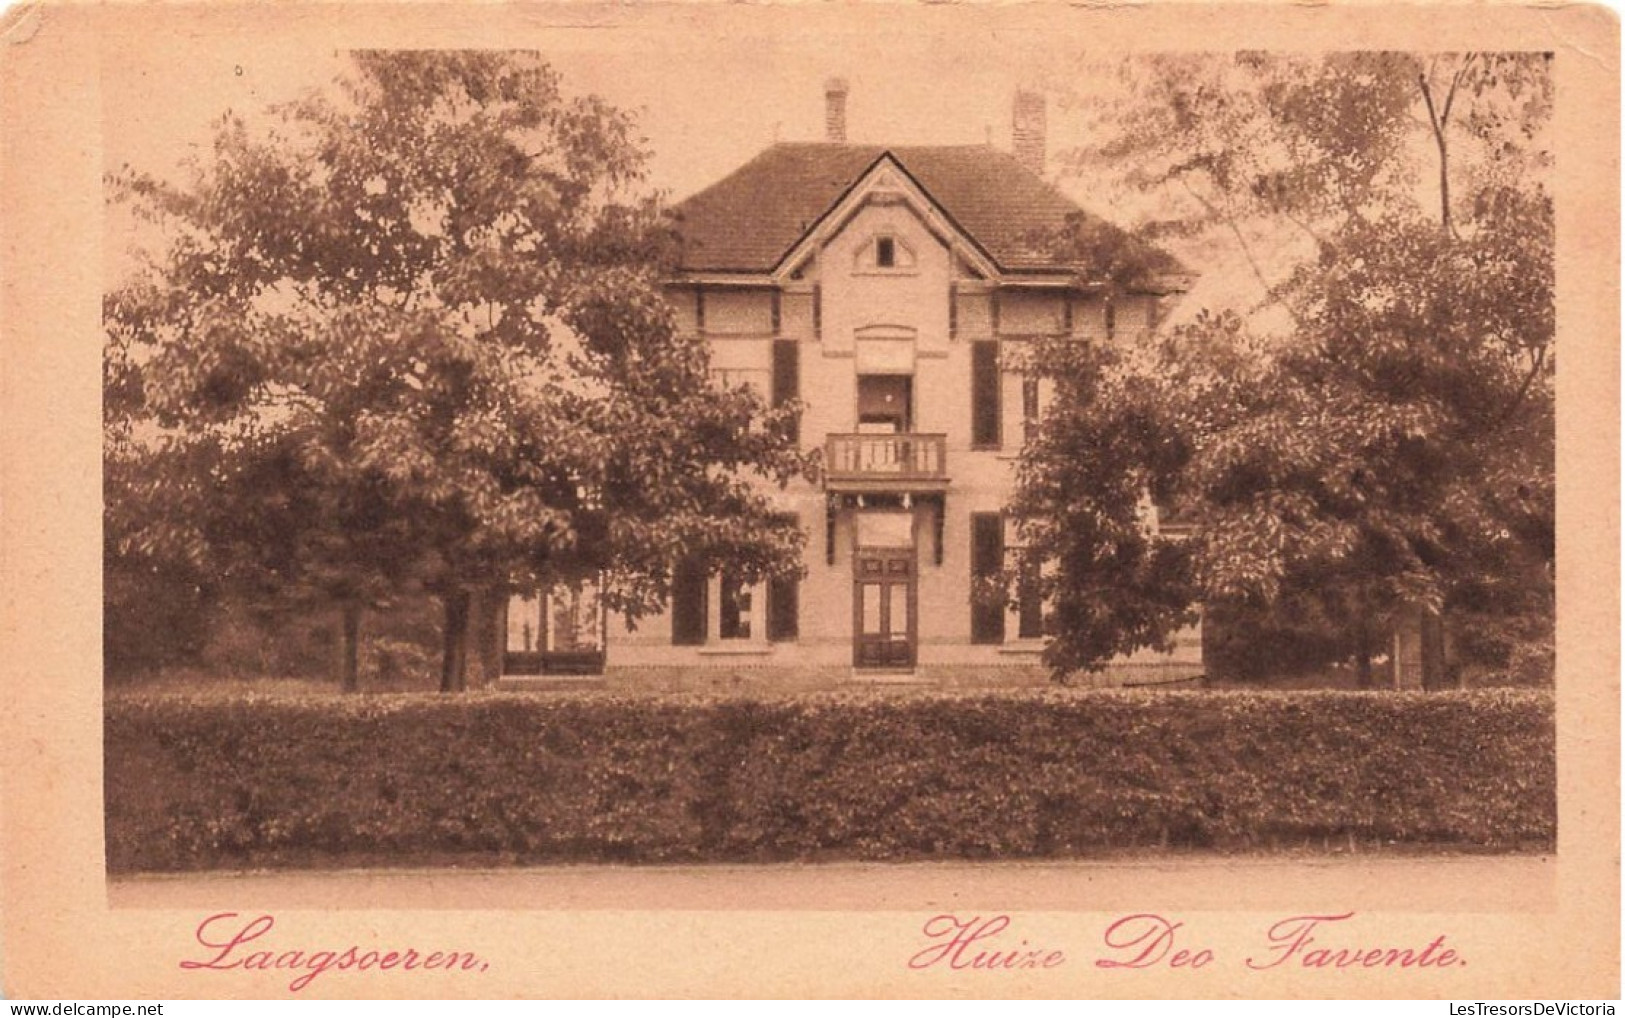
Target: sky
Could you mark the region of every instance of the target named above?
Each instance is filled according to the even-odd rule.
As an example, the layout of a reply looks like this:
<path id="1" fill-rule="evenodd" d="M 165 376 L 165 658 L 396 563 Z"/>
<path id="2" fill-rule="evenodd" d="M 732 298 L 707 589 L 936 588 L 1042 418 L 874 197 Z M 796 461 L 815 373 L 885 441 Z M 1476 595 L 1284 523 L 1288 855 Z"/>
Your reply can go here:
<path id="1" fill-rule="evenodd" d="M 1011 101 L 1016 88 L 1038 82 L 1045 68 L 1059 65 L 1065 49 L 1033 50 L 1020 31 L 970 39 L 951 31 L 826 31 L 814 34 L 756 31 L 720 35 L 658 27 L 601 30 L 558 28 L 511 41 L 513 48 L 536 48 L 562 74 L 567 91 L 596 94 L 636 114 L 653 151 L 652 181 L 679 198 L 719 178 L 774 141 L 819 140 L 823 136 L 824 81 L 837 75 L 849 81 L 848 134 L 852 142 L 970 144 L 987 142 L 1009 147 Z M 328 83 L 343 66 L 343 57 L 331 48 L 302 49 L 297 43 L 270 49 L 218 45 L 178 61 L 165 49 L 133 49 L 105 56 L 106 163 L 164 171 L 206 142 L 211 121 L 227 108 L 244 114 Z"/>
<path id="2" fill-rule="evenodd" d="M 1104 73 L 1114 41 L 1108 33 L 1058 31 L 1052 19 L 1010 8 L 967 19 L 965 11 L 942 8 L 871 8 L 790 12 L 755 8 L 677 5 L 654 8 L 554 8 L 544 20 L 478 18 L 463 32 L 437 32 L 435 45 L 538 50 L 561 73 L 567 93 L 593 93 L 635 114 L 651 153 L 650 184 L 677 200 L 725 176 L 774 141 L 822 140 L 824 129 L 824 82 L 837 75 L 849 82 L 848 139 L 865 143 L 1010 145 L 1012 100 L 1018 88 L 1036 88 L 1049 94 L 1050 176 L 1082 206 L 1120 222 L 1129 217 L 1088 180 L 1058 173 L 1064 162 L 1053 156 L 1082 143 L 1082 118 L 1058 99 L 1110 86 Z M 256 26 L 240 18 L 210 22 L 194 19 L 194 30 L 163 45 L 107 46 L 103 51 L 104 165 L 111 172 L 126 165 L 174 180 L 187 156 L 206 156 L 212 125 L 228 108 L 255 123 L 267 107 L 329 84 L 345 65 L 344 51 L 355 45 L 389 47 L 391 34 L 303 30 L 297 25 Z M 1251 285 L 1232 258 L 1203 256 L 1194 304 L 1213 303 L 1230 290 Z M 104 269 L 110 281 L 125 277 L 133 263 L 128 252 L 144 236 L 125 213 L 110 213 Z"/>

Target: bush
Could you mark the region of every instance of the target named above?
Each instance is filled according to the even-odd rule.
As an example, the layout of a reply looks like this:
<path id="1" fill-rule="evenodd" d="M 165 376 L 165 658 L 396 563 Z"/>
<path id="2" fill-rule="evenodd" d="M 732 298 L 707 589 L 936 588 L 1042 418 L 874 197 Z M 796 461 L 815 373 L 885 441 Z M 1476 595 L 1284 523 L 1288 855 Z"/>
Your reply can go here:
<path id="1" fill-rule="evenodd" d="M 1328 838 L 1501 849 L 1551 846 L 1555 832 L 1555 761 L 1552 696 L 1542 692 L 1503 691 L 1441 694 L 1074 692 L 1050 690 L 1000 694 L 814 695 L 777 699 L 524 695 L 204 698 L 148 695 L 109 698 L 105 728 L 108 861 L 115 871 L 477 859 L 486 862 L 1066 857 L 1137 846 L 1222 848 L 1291 847 Z"/>

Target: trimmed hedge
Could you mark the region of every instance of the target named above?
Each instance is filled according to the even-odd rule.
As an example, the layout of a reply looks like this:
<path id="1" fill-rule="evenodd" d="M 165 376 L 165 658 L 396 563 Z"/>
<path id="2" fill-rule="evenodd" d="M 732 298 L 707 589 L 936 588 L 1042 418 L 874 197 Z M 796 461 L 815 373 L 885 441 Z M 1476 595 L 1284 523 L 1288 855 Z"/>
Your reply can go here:
<path id="1" fill-rule="evenodd" d="M 1551 847 L 1556 823 L 1553 700 L 1548 693 L 1135 693 L 1050 690 L 999 694 L 813 695 L 772 700 L 534 695 L 237 697 L 129 696 L 109 699 L 105 719 L 107 852 L 111 871 L 415 862 L 673 861 L 1066 857 L 1143 845 L 1235 849 L 1297 846 L 1329 839 L 1506 849 Z"/>

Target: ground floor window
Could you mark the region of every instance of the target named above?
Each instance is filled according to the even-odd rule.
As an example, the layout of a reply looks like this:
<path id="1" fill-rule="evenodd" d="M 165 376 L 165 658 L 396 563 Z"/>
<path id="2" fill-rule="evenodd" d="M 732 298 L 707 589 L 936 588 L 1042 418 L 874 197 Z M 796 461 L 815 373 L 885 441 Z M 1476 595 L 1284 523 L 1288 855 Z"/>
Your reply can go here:
<path id="1" fill-rule="evenodd" d="M 599 585 L 592 580 L 540 590 L 519 591 L 510 596 L 507 606 L 504 664 L 505 674 L 540 674 L 552 672 L 601 671 L 604 661 L 605 618 Z"/>
<path id="2" fill-rule="evenodd" d="M 1044 635 L 1044 608 L 1042 594 L 1042 565 L 1040 556 L 1026 548 L 1006 543 L 1005 518 L 1002 513 L 971 513 L 971 532 L 972 642 L 977 643 L 1001 643 L 1005 641 L 1007 628 L 1005 587 L 1007 566 L 1014 565 L 1016 585 L 1015 613 L 1018 639 L 1041 639 Z"/>
<path id="3" fill-rule="evenodd" d="M 1018 635 L 1020 639 L 1038 639 L 1044 637 L 1043 610 L 1040 577 L 1040 560 L 1037 555 L 1025 549 L 1011 549 L 1019 558 L 1017 589 Z"/>
<path id="4" fill-rule="evenodd" d="M 1003 643 L 1005 635 L 1005 610 L 1001 587 L 1004 554 L 1003 515 L 996 513 L 971 513 L 971 634 L 973 643 Z"/>
<path id="5" fill-rule="evenodd" d="M 753 636 L 754 594 L 751 586 L 736 573 L 723 572 L 720 585 L 720 599 L 719 638 L 725 640 L 748 640 Z"/>
<path id="6" fill-rule="evenodd" d="M 673 646 L 702 646 L 721 641 L 788 642 L 799 638 L 800 580 L 795 574 L 751 582 L 739 571 L 724 566 L 720 572 L 698 559 L 679 561 L 674 570 L 669 611 Z M 786 513 L 778 521 L 799 525 L 798 517 Z"/>
<path id="7" fill-rule="evenodd" d="M 541 650 L 542 617 L 538 596 L 534 593 L 514 594 L 509 601 L 507 613 L 507 633 L 505 649 L 509 654 L 534 654 Z"/>
<path id="8" fill-rule="evenodd" d="M 768 639 L 772 642 L 785 642 L 797 640 L 799 634 L 799 578 L 794 576 L 775 578 L 768 586 Z"/>
<path id="9" fill-rule="evenodd" d="M 547 633 L 549 639 L 547 650 L 564 653 L 601 650 L 602 622 L 596 585 L 583 585 L 555 588 L 548 599 L 552 608 Z"/>

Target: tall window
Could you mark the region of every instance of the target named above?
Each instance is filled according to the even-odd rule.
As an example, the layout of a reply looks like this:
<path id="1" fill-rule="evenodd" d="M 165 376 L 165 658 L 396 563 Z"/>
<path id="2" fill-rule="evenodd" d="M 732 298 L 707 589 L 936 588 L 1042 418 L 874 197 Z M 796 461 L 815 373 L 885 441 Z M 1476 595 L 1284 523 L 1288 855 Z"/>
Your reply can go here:
<path id="1" fill-rule="evenodd" d="M 794 339 L 776 339 L 772 344 L 773 357 L 771 383 L 772 387 L 771 400 L 774 407 L 799 399 L 799 345 Z M 800 438 L 800 415 L 792 423 L 792 439 L 799 444 Z"/>
<path id="2" fill-rule="evenodd" d="M 1001 443 L 1001 415 L 999 345 L 997 341 L 974 341 L 972 346 L 972 447 L 986 449 L 998 449 Z"/>
<path id="3" fill-rule="evenodd" d="M 1029 443 L 1035 438 L 1040 416 L 1039 399 L 1039 384 L 1037 378 L 1025 377 L 1022 382 L 1023 441 Z"/>
<path id="4" fill-rule="evenodd" d="M 791 575 L 773 578 L 768 584 L 766 613 L 767 639 L 771 642 L 784 642 L 795 641 L 799 636 L 799 576 Z M 780 519 L 799 525 L 799 518 L 792 514 L 787 514 Z"/>
<path id="5" fill-rule="evenodd" d="M 548 620 L 547 649 L 551 652 L 573 652 L 594 651 L 599 649 L 601 641 L 601 614 L 595 584 L 581 584 L 555 587 L 550 596 L 551 616 Z"/>
<path id="6" fill-rule="evenodd" d="M 768 639 L 772 642 L 793 642 L 799 637 L 799 577 L 778 577 L 770 582 L 768 590 Z"/>
<path id="7" fill-rule="evenodd" d="M 997 597 L 999 580 L 1003 566 L 1003 518 L 1001 513 L 972 513 L 971 518 L 971 532 L 972 643 L 1003 643 L 1005 632 L 1005 611 L 1002 597 Z"/>
<path id="8" fill-rule="evenodd" d="M 725 640 L 749 640 L 753 631 L 753 589 L 739 575 L 726 570 L 721 577 L 720 598 L 719 638 Z"/>
<path id="9" fill-rule="evenodd" d="M 1018 636 L 1023 639 L 1038 639 L 1044 636 L 1043 613 L 1040 578 L 1040 558 L 1028 549 L 1011 549 L 1020 556 L 1018 569 L 1017 590 Z"/>
<path id="10" fill-rule="evenodd" d="M 544 674 L 558 672 L 601 671 L 604 655 L 603 632 L 605 617 L 597 583 L 584 580 L 576 583 L 556 585 L 539 596 L 532 591 L 512 594 L 508 602 L 503 664 L 504 674 Z"/>
<path id="11" fill-rule="evenodd" d="M 671 613 L 673 645 L 702 646 L 707 640 L 708 592 L 708 579 L 704 567 L 696 560 L 685 560 L 677 565 L 673 572 Z"/>
<path id="12" fill-rule="evenodd" d="M 1007 560 L 1015 565 L 1017 634 L 1020 639 L 1041 639 L 1044 635 L 1044 612 L 1041 577 L 1041 558 L 1024 547 L 1006 545 L 1005 540 L 1005 519 L 1001 513 L 972 513 L 971 521 L 972 642 L 985 644 L 1002 643 L 1006 636 L 1006 599 L 1004 595 L 1004 571 Z"/>

